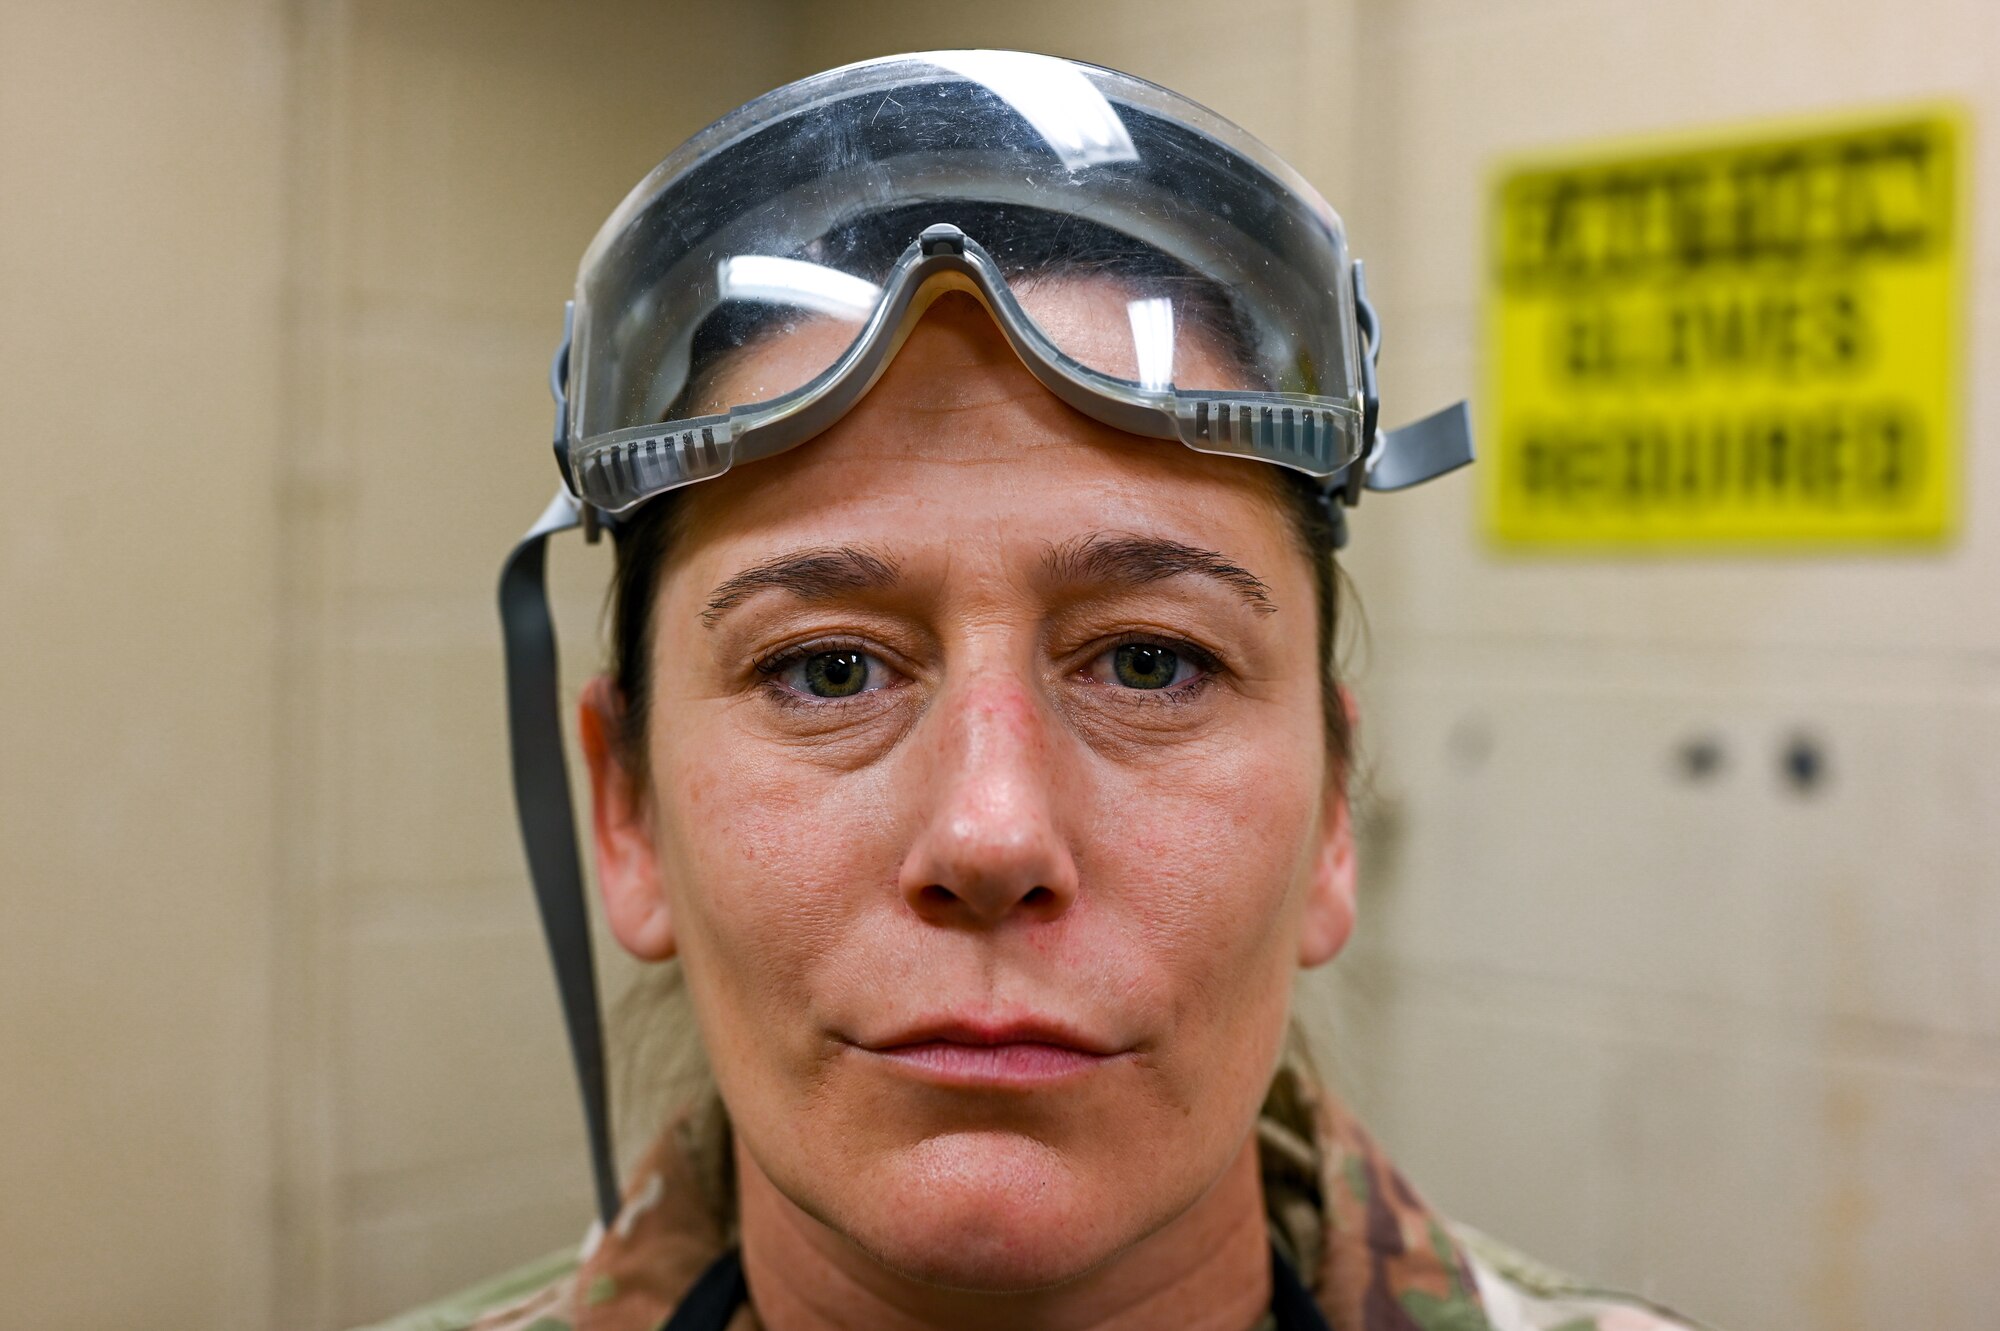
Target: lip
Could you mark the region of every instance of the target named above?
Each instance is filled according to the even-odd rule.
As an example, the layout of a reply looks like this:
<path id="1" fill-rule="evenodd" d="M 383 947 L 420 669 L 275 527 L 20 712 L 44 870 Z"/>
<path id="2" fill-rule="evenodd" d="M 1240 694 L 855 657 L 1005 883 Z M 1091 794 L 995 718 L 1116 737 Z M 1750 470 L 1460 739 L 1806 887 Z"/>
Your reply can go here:
<path id="1" fill-rule="evenodd" d="M 1058 1021 L 1040 1018 L 994 1021 L 954 1017 L 922 1022 L 879 1039 L 854 1041 L 857 1050 L 897 1071 L 936 1085 L 965 1088 L 1030 1089 L 1058 1084 L 1080 1078 L 1121 1058 L 1126 1051 Z"/>

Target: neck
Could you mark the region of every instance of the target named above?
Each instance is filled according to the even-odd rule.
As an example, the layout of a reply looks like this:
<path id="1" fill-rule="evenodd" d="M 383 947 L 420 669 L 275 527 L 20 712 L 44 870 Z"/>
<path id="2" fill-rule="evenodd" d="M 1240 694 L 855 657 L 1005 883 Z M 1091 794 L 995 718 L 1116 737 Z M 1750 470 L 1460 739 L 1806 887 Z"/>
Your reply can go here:
<path id="1" fill-rule="evenodd" d="M 936 1331 L 993 1331 L 1030 1326 L 1051 1331 L 1140 1331 L 1169 1325 L 1189 1331 L 1245 1331 L 1263 1318 L 1270 1301 L 1270 1255 L 1254 1134 L 1215 1186 L 1179 1217 L 1098 1267 L 1060 1286 L 1021 1293 L 994 1293 L 949 1289 L 907 1278 L 873 1260 L 847 1239 L 797 1208 L 736 1144 L 743 1263 L 759 1320 L 768 1331 Z"/>

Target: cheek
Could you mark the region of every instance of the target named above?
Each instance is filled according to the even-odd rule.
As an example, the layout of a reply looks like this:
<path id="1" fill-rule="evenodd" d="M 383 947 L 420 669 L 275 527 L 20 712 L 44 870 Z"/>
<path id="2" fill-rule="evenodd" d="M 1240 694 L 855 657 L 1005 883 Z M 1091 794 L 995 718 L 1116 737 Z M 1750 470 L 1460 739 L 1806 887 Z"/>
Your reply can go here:
<path id="1" fill-rule="evenodd" d="M 884 792 L 856 788 L 873 783 L 852 775 L 836 781 L 788 753 L 732 742 L 689 724 L 655 750 L 656 811 L 664 876 L 685 969 L 718 1073 L 726 1081 L 732 1056 L 778 1057 L 792 1063 L 824 1055 L 815 1039 L 813 980 L 836 954 L 857 910 L 882 899 L 894 880 L 895 848 L 883 829 Z"/>
<path id="2" fill-rule="evenodd" d="M 1111 798 L 1099 808 L 1086 837 L 1084 879 L 1101 885 L 1107 908 L 1127 921 L 1155 1000 L 1171 1013 L 1172 1043 L 1198 1059 L 1216 1057 L 1218 1045 L 1262 1044 L 1258 1028 L 1280 1031 L 1291 991 L 1300 915 L 1313 864 L 1321 802 L 1314 751 L 1285 743 L 1265 744 L 1238 740 L 1202 754 L 1197 762 L 1177 763 L 1171 780 L 1152 774 L 1103 784 Z"/>
<path id="3" fill-rule="evenodd" d="M 1092 832 L 1092 851 L 1122 865 L 1119 873 L 1151 877 L 1172 899 L 1161 902 L 1160 923 L 1186 922 L 1188 928 L 1211 928 L 1228 920 L 1217 941 L 1248 940 L 1276 927 L 1296 903 L 1317 828 L 1321 797 L 1311 753 L 1286 745 L 1264 745 L 1247 738 L 1229 737 L 1173 763 L 1168 771 L 1113 775 L 1102 784 L 1107 796 Z"/>

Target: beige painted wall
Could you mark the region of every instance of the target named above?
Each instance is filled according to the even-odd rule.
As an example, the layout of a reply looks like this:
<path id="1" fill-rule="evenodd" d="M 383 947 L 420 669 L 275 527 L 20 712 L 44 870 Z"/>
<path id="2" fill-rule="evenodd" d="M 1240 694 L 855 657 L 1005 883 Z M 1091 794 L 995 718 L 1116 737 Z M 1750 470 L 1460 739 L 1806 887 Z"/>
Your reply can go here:
<path id="1" fill-rule="evenodd" d="M 0 2 L 0 260 L 9 279 L 1 399 L 37 488 L 0 518 L 0 1219 L 0 1306 L 9 1325 L 334 1328 L 384 1313 L 573 1239 L 588 1207 L 575 1109 L 508 808 L 492 587 L 499 555 L 551 489 L 543 370 L 574 263 L 602 215 L 669 146 L 713 115 L 790 76 L 894 48 L 987 43 L 1056 50 L 1132 69 L 1195 95 L 1269 139 L 1344 208 L 1390 323 L 1390 417 L 1416 415 L 1475 382 L 1479 179 L 1495 155 L 1626 131 L 1945 92 L 2000 114 L 2000 10 L 1982 0 L 1770 0 L 1761 6 L 1473 0 L 1031 3 L 956 8 L 898 0 L 708 4 L 219 0 L 173 6 Z M 1361 680 L 1375 771 L 1365 923 L 1339 985 L 1349 1090 L 1441 1203 L 1553 1260 L 1660 1293 L 1731 1326 L 1982 1326 L 1987 1258 L 2000 1244 L 2000 844 L 1985 816 L 2000 797 L 2000 583 L 1990 358 L 2000 267 L 1974 256 L 1967 535 L 1949 555 L 1836 561 L 1499 562 L 1479 545 L 1467 482 L 1364 507 L 1353 564 L 1374 633 Z M 556 557 L 571 682 L 591 665 L 602 552 Z M 1819 798 L 1797 799 L 1774 779 L 1775 747 L 1801 728 L 1825 739 L 1834 779 Z M 1731 757 L 1715 783 L 1675 780 L 1674 746 L 1713 734 Z M 1992 216 L 1995 147 L 1975 135 L 1977 216 Z"/>
<path id="2" fill-rule="evenodd" d="M 556 1011 L 511 819 L 494 592 L 500 558 L 553 492 L 546 371 L 577 261 L 602 217 L 672 143 L 781 78 L 775 5 L 315 2 L 297 8 L 295 347 L 302 438 L 284 480 L 291 548 L 287 643 L 297 708 L 285 751 L 285 984 L 277 992 L 287 1043 L 279 1067 L 285 1217 L 276 1318 L 285 1327 L 335 1327 L 379 1316 L 577 1238 L 589 1207 L 579 1128 Z M 579 546 L 556 556 L 572 683 L 589 669 L 605 565 Z"/>
<path id="3" fill-rule="evenodd" d="M 0 1094 L 0 1320 L 16 1326 L 254 1326 L 267 1266 L 270 1106 L 267 944 L 275 848 L 271 775 L 280 687 L 274 667 L 277 438 L 281 436 L 284 40 L 276 4 L 238 0 L 182 7 L 83 0 L 71 5 L 0 5 L 0 418 L 17 471 L 0 529 Z"/>

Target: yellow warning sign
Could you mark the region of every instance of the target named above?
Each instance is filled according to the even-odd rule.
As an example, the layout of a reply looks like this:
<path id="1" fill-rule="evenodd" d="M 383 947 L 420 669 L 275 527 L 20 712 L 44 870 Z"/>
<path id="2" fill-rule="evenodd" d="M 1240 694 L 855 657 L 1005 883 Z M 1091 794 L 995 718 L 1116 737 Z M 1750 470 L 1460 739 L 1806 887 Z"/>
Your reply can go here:
<path id="1" fill-rule="evenodd" d="M 1586 152 L 1510 165 L 1496 177 L 1492 197 L 1483 463 L 1490 531 L 1504 544 L 1523 547 L 1828 547 L 1941 542 L 1951 531 L 1958 503 L 1957 397 L 1963 119 L 1950 108 L 1927 108 L 1854 121 Z"/>

